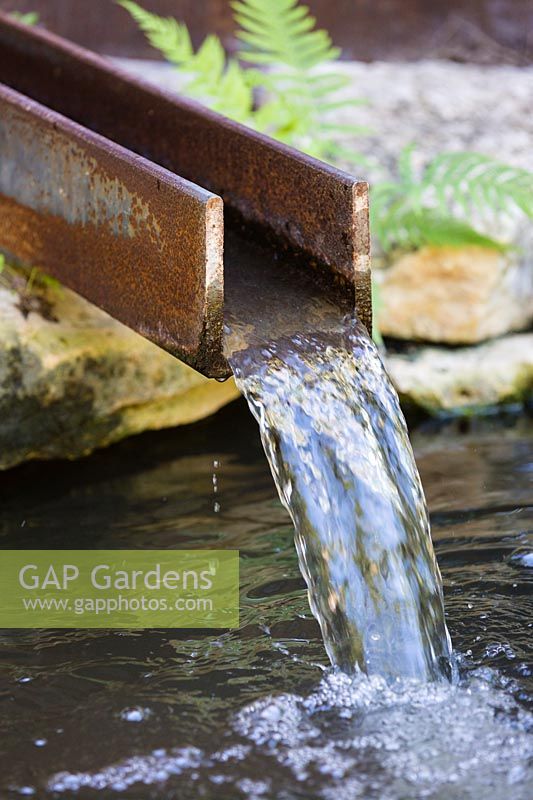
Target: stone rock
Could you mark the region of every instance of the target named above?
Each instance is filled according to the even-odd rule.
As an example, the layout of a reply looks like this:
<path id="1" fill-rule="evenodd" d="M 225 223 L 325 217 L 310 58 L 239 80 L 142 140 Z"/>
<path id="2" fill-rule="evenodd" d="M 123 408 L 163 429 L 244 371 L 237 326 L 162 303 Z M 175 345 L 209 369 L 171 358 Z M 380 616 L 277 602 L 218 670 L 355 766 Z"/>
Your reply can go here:
<path id="1" fill-rule="evenodd" d="M 388 353 L 385 359 L 387 370 L 404 406 L 417 406 L 432 414 L 455 412 L 468 413 L 500 405 L 525 404 L 533 398 L 533 333 L 510 335 L 476 346 L 451 349 L 432 346 L 424 347 L 413 346 L 405 353 Z"/>
<path id="2" fill-rule="evenodd" d="M 425 247 L 416 252 L 402 256 L 387 269 L 380 271 L 378 279 L 379 287 L 378 327 L 382 334 L 401 339 L 458 344 L 476 343 L 508 332 L 527 328 L 533 319 L 533 271 L 530 264 L 523 263 L 513 255 L 502 254 L 486 248 L 472 246 L 463 248 L 443 247 Z"/>
<path id="3" fill-rule="evenodd" d="M 208 380 L 65 288 L 34 287 L 29 294 L 25 289 L 27 279 L 10 269 L 2 273 L 0 288 L 0 470 L 29 459 L 74 458 L 138 432 L 193 422 L 212 413 L 239 394 L 232 379 L 224 383 Z"/>

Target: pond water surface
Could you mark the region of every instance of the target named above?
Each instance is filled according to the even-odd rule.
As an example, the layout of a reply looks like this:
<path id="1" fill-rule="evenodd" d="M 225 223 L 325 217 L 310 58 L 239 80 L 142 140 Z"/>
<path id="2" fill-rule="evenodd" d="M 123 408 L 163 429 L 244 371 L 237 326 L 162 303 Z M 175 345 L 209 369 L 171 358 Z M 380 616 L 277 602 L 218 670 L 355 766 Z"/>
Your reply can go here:
<path id="1" fill-rule="evenodd" d="M 447 621 L 462 677 L 458 686 L 404 682 L 389 687 L 378 678 L 346 677 L 330 671 L 319 628 L 311 614 L 294 547 L 292 523 L 278 499 L 255 423 L 240 400 L 210 419 L 186 428 L 143 435 L 73 464 L 33 464 L 2 477 L 1 531 L 3 548 L 235 548 L 241 553 L 241 626 L 236 631 L 3 631 L 0 638 L 0 797 L 165 798 L 359 798 L 528 798 L 531 786 L 533 671 L 530 651 L 532 594 L 533 423 L 526 417 L 425 424 L 413 430 L 414 447 L 431 514 L 433 538 L 444 582 Z"/>

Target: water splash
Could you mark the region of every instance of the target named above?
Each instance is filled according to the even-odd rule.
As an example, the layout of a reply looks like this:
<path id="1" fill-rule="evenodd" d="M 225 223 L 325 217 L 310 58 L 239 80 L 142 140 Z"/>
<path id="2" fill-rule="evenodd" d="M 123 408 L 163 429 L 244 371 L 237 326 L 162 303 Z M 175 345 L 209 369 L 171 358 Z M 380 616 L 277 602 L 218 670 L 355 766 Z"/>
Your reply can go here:
<path id="1" fill-rule="evenodd" d="M 358 667 L 369 674 L 427 680 L 442 678 L 450 669 L 450 641 L 445 624 L 441 580 L 432 545 L 425 501 L 398 398 L 388 379 L 376 349 L 363 327 L 347 316 L 342 325 L 311 334 L 296 333 L 259 346 L 243 347 L 242 331 L 229 359 L 235 378 L 259 424 L 264 447 L 281 499 L 293 519 L 300 566 L 307 584 L 311 609 L 319 622 L 330 661 L 349 673 Z"/>
<path id="2" fill-rule="evenodd" d="M 353 675 L 330 671 L 308 695 L 286 694 L 265 697 L 245 706 L 231 719 L 229 729 L 216 749 L 202 750 L 196 747 L 160 748 L 146 755 L 136 755 L 93 772 L 63 772 L 52 776 L 45 787 L 51 793 L 70 797 L 85 789 L 108 795 L 138 790 L 133 797 L 145 797 L 149 787 L 159 787 L 149 796 L 160 797 L 172 795 L 172 787 L 179 788 L 179 797 L 236 797 L 254 800 L 258 798 L 311 796 L 323 800 L 374 798 L 397 800 L 408 797 L 432 800 L 472 800 L 490 796 L 492 800 L 529 800 L 533 755 L 532 716 L 518 705 L 509 692 L 503 690 L 498 674 L 486 670 L 454 686 L 445 682 L 422 683 L 406 678 L 391 683 L 379 676 Z"/>
<path id="3" fill-rule="evenodd" d="M 285 767 L 299 784 L 313 781 L 315 797 L 332 800 L 340 795 L 347 798 L 387 798 L 391 800 L 415 796 L 443 800 L 488 797 L 503 800 L 511 795 L 517 800 L 527 800 L 533 775 L 530 761 L 533 756 L 532 719 L 499 684 L 498 674 L 486 671 L 454 686 L 443 682 L 422 684 L 409 679 L 399 680 L 391 684 L 379 676 L 368 677 L 360 674 L 350 677 L 337 671 L 327 675 L 309 696 L 288 694 L 264 698 L 244 708 L 234 719 L 235 730 L 257 750 L 269 753 L 272 764 L 269 775 Z M 253 763 L 253 752 L 247 758 Z"/>

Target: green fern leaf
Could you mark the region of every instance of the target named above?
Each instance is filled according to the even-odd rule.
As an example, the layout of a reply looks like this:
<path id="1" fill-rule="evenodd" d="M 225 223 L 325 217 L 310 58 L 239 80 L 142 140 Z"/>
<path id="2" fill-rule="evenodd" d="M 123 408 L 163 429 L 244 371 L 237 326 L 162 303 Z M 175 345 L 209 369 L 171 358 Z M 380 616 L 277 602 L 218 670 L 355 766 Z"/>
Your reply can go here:
<path id="1" fill-rule="evenodd" d="M 39 20 L 39 14 L 36 12 L 28 12 L 24 13 L 13 11 L 14 12 L 9 12 L 9 16 L 18 22 L 24 24 L 31 26 L 38 24 Z"/>
<path id="2" fill-rule="evenodd" d="M 533 218 L 533 172 L 503 164 L 490 157 L 475 153 L 460 152 L 443 154 L 434 159 L 428 167 L 424 176 L 423 183 L 426 190 L 433 187 L 441 199 L 446 198 L 449 203 L 455 203 L 468 213 L 471 209 L 512 212 L 514 206 L 528 216 Z"/>
<path id="3" fill-rule="evenodd" d="M 508 245 L 478 231 L 457 214 L 469 219 L 474 212 L 482 218 L 490 212 L 509 213 L 518 211 L 533 217 L 533 174 L 525 170 L 505 165 L 481 154 L 464 152 L 442 154 L 436 157 L 418 177 L 413 162 L 413 145 L 402 150 L 398 163 L 398 181 L 378 184 L 371 189 L 371 222 L 374 233 L 385 251 L 398 247 L 418 247 L 424 244 L 456 246 L 474 244 L 498 250 L 508 249 Z"/>
<path id="4" fill-rule="evenodd" d="M 208 97 L 217 94 L 217 88 L 223 76 L 226 64 L 225 52 L 218 38 L 213 35 L 208 35 L 195 55 L 191 56 L 188 62 L 183 64 L 183 70 L 194 76 L 187 89 L 197 92 L 201 96 Z"/>
<path id="5" fill-rule="evenodd" d="M 316 157 L 326 160 L 334 160 L 341 157 L 341 140 L 348 134 L 358 134 L 363 131 L 358 126 L 338 124 L 331 120 L 331 113 L 342 106 L 357 105 L 361 102 L 338 97 L 337 93 L 350 84 L 348 77 L 330 68 L 317 71 L 317 67 L 328 67 L 339 56 L 339 50 L 334 47 L 327 32 L 315 28 L 316 21 L 310 14 L 308 8 L 298 4 L 297 0 L 233 0 L 232 5 L 236 22 L 240 26 L 236 36 L 246 47 L 238 54 L 242 60 L 255 65 L 273 67 L 269 72 L 255 72 L 254 85 L 267 91 L 271 99 L 268 116 L 269 124 L 266 132 Z M 361 163 L 361 157 L 354 153 L 351 159 Z M 264 121 L 268 115 L 259 113 L 259 120 Z M 277 125 L 273 115 L 279 112 Z"/>
<path id="6" fill-rule="evenodd" d="M 208 35 L 198 50 L 194 52 L 187 27 L 173 18 L 162 18 L 145 10 L 131 0 L 118 0 L 119 4 L 127 10 L 145 33 L 150 43 L 157 49 L 171 62 L 178 66 L 188 79 L 185 85 L 185 92 L 214 109 L 243 123 L 253 125 L 252 115 L 253 103 L 253 85 L 248 81 L 244 71 L 235 60 L 226 60 L 226 54 L 219 39 L 214 35 Z"/>
<path id="7" fill-rule="evenodd" d="M 398 174 L 402 182 L 406 186 L 413 186 L 415 183 L 415 175 L 413 163 L 413 155 L 415 146 L 411 143 L 402 150 L 398 159 Z"/>
<path id="8" fill-rule="evenodd" d="M 360 134 L 364 130 L 355 125 L 337 124 L 331 117 L 332 112 L 343 106 L 357 105 L 361 102 L 338 97 L 337 93 L 349 84 L 347 77 L 331 69 L 315 72 L 310 81 L 309 70 L 319 65 L 330 64 L 338 54 L 326 32 L 315 30 L 315 21 L 305 6 L 300 6 L 296 0 L 238 0 L 233 3 L 236 19 L 241 26 L 236 36 L 248 47 L 241 55 L 252 65 L 276 67 L 268 72 L 253 68 L 243 69 L 236 60 L 228 59 L 217 36 L 208 36 L 195 54 L 186 26 L 172 19 L 160 17 L 145 10 L 131 0 L 118 0 L 143 30 L 151 44 L 187 76 L 184 91 L 217 111 L 322 159 L 328 160 L 341 158 L 361 163 L 361 157 L 342 148 L 341 140 L 348 135 Z M 254 103 L 254 90 L 260 91 L 267 99 L 257 107 Z"/>
<path id="9" fill-rule="evenodd" d="M 467 223 L 450 216 L 441 216 L 430 210 L 423 210 L 419 212 L 409 212 L 399 219 L 400 223 L 410 230 L 410 239 L 416 239 L 419 246 L 425 245 L 459 247 L 470 245 L 475 245 L 485 247 L 503 252 L 509 249 L 508 245 L 479 232 Z"/>
<path id="10" fill-rule="evenodd" d="M 257 127 L 257 120 L 252 113 L 253 109 L 253 95 L 244 72 L 236 61 L 230 60 L 226 70 L 220 81 L 220 92 L 221 98 L 216 100 L 212 104 L 212 108 L 239 122 Z"/>
<path id="11" fill-rule="evenodd" d="M 314 29 L 316 22 L 305 6 L 300 6 L 296 0 L 241 0 L 235 0 L 232 4 L 235 20 L 240 27 L 236 37 L 247 46 L 238 54 L 241 59 L 250 63 L 264 65 L 285 65 L 295 69 L 305 70 L 325 62 L 338 58 L 340 51 L 332 45 L 331 39 L 326 31 Z"/>
<path id="12" fill-rule="evenodd" d="M 131 0 L 117 0 L 118 4 L 128 11 L 144 33 L 152 46 L 163 54 L 167 60 L 179 66 L 186 64 L 190 61 L 193 55 L 193 48 L 187 27 L 172 18 L 163 18 L 147 11 Z"/>
<path id="13" fill-rule="evenodd" d="M 431 209 L 426 209 L 415 211 L 395 208 L 377 221 L 373 216 L 373 229 L 380 241 L 385 252 L 395 249 L 415 249 L 425 246 L 437 246 L 460 247 L 476 245 L 502 252 L 509 250 L 509 245 L 501 242 L 478 231 L 467 223 L 450 216 L 443 216 Z"/>

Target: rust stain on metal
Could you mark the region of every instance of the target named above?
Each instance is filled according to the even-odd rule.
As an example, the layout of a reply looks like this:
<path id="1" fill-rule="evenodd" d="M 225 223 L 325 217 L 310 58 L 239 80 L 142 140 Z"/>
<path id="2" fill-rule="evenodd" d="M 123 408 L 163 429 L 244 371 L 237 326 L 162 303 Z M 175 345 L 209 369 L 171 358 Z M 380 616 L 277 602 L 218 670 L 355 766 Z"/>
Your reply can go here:
<path id="1" fill-rule="evenodd" d="M 0 80 L 70 118 L 177 174 L 220 195 L 228 207 L 248 224 L 256 225 L 281 244 L 302 254 L 340 276 L 354 288 L 356 310 L 367 327 L 371 326 L 369 254 L 366 184 L 346 174 L 208 110 L 193 102 L 153 87 L 126 74 L 101 57 L 43 31 L 19 25 L 0 15 Z"/>
<path id="2" fill-rule="evenodd" d="M 216 377 L 230 373 L 222 353 L 223 264 L 222 260 L 223 206 L 221 198 L 157 166 L 6 87 L 0 86 L 0 246 L 23 260 L 44 269 L 104 310 L 205 374 Z"/>

